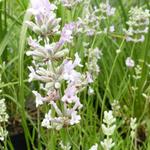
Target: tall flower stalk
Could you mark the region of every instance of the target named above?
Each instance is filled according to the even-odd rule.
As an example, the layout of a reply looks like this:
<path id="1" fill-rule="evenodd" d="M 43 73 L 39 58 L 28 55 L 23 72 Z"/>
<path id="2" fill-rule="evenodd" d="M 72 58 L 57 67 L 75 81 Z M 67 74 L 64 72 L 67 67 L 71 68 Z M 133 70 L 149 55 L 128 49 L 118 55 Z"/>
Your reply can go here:
<path id="1" fill-rule="evenodd" d="M 39 35 L 37 39 L 33 39 L 32 37 L 29 37 L 28 42 L 30 49 L 27 53 L 28 56 L 32 56 L 33 60 L 32 63 L 33 65 L 28 67 L 30 71 L 29 78 L 29 82 L 36 80 L 36 81 L 40 81 L 41 89 L 44 94 L 42 95 L 37 91 L 34 90 L 33 93 L 36 98 L 36 107 L 40 107 L 44 104 L 49 104 L 50 108 L 48 112 L 46 112 L 45 116 L 41 124 L 44 127 L 49 128 L 47 129 L 53 128 L 59 131 L 61 128 L 76 124 L 80 122 L 81 118 L 79 111 L 82 107 L 82 105 L 78 96 L 78 93 L 88 85 L 89 81 L 86 73 L 82 73 L 76 70 L 76 68 L 82 67 L 81 60 L 77 52 L 73 60 L 67 56 L 70 51 L 68 48 L 63 48 L 68 44 L 72 43 L 73 39 L 73 35 L 75 28 L 75 24 L 71 22 L 72 23 L 66 24 L 61 30 L 59 23 L 60 19 L 56 17 L 55 10 L 58 8 L 47 0 L 39 1 L 39 6 L 32 1 L 31 2 L 33 7 L 28 10 L 34 15 L 34 21 L 27 22 L 27 24 L 35 33 Z M 58 36 L 59 33 L 59 38 L 57 42 L 54 39 L 55 36 Z M 62 85 L 66 85 L 65 91 L 62 91 Z"/>
<path id="2" fill-rule="evenodd" d="M 143 42 L 145 38 L 145 36 L 144 35 L 149 32 L 148 31 L 149 21 L 150 13 L 148 9 L 143 10 L 143 8 L 139 7 L 140 8 L 136 7 L 134 7 L 130 9 L 129 14 L 129 21 L 127 21 L 127 25 L 130 27 L 128 29 L 124 29 L 124 31 L 126 35 L 126 41 L 131 42 L 136 42 L 134 43 Z"/>
<path id="3" fill-rule="evenodd" d="M 102 146 L 104 150 L 111 150 L 113 146 L 114 148 L 115 144 L 112 139 L 111 137 L 114 133 L 116 127 L 115 122 L 116 122 L 116 118 L 113 117 L 112 112 L 113 111 L 105 111 L 104 113 L 104 117 L 102 126 L 102 130 L 103 132 L 106 136 L 107 137 L 103 140 L 105 141 L 101 141 L 101 146 Z"/>

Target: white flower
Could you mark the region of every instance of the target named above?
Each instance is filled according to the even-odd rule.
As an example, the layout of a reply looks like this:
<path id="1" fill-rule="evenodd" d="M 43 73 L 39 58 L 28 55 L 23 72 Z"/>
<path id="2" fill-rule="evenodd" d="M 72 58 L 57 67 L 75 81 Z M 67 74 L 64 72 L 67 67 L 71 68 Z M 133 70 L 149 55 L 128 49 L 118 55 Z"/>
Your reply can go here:
<path id="1" fill-rule="evenodd" d="M 8 122 L 8 119 L 9 117 L 6 111 L 6 108 L 5 99 L 1 99 L 0 102 L 0 123 L 4 122 Z"/>
<path id="2" fill-rule="evenodd" d="M 46 115 L 45 113 L 45 118 L 43 120 L 41 124 L 41 126 L 48 128 L 48 129 L 51 128 L 50 122 L 51 118 L 51 109 Z"/>
<path id="3" fill-rule="evenodd" d="M 7 132 L 6 127 L 9 117 L 6 111 L 7 111 L 6 102 L 5 104 L 5 99 L 0 99 L 0 139 L 2 147 L 3 145 L 2 141 L 3 142 L 4 141 L 8 134 L 8 130 Z M 4 65 L 6 64 L 4 63 L 1 65 L 0 66 L 0 73 L 1 71 L 0 76 L 0 84 L 3 85 L 2 78 L 2 72 L 1 72 L 3 68 L 4 67 L 6 66 L 1 66 Z M 0 95 L 3 91 L 1 87 L 0 86 Z M 3 150 L 3 147 L 2 148 Z"/>
<path id="4" fill-rule="evenodd" d="M 136 124 L 137 119 L 136 118 L 132 118 L 131 116 L 130 122 L 131 134 L 132 139 L 133 138 L 135 138 L 137 126 L 137 122 Z"/>
<path id="5" fill-rule="evenodd" d="M 94 93 L 94 89 L 91 87 L 89 87 L 88 92 L 89 95 L 93 95 Z"/>
<path id="6" fill-rule="evenodd" d="M 121 109 L 120 111 L 121 107 L 118 100 L 114 100 L 111 104 L 114 116 L 120 116 L 121 114 Z"/>
<path id="7" fill-rule="evenodd" d="M 92 146 L 89 150 L 98 150 L 98 144 L 96 142 L 96 144 Z"/>
<path id="8" fill-rule="evenodd" d="M 39 105 L 43 105 L 44 99 L 46 98 L 44 98 L 36 91 L 32 91 L 36 98 L 36 107 L 41 106 Z"/>
<path id="9" fill-rule="evenodd" d="M 116 118 L 113 117 L 112 111 L 107 112 L 106 110 L 104 113 L 104 117 L 103 122 L 110 126 L 110 124 L 111 126 L 114 122 L 115 124 Z"/>
<path id="10" fill-rule="evenodd" d="M 135 66 L 135 63 L 133 59 L 130 58 L 132 57 L 128 57 L 125 62 L 127 67 L 132 68 Z"/>
<path id="11" fill-rule="evenodd" d="M 104 134 L 108 136 L 113 135 L 114 131 L 116 127 L 116 125 L 113 125 L 109 127 L 110 126 L 107 127 L 106 125 L 102 124 L 102 129 Z"/>
<path id="12" fill-rule="evenodd" d="M 115 143 L 111 141 L 113 140 L 111 138 L 109 139 L 104 139 L 104 141 L 101 141 L 101 144 L 104 150 L 111 150 L 112 147 L 114 147 Z"/>
<path id="13" fill-rule="evenodd" d="M 111 26 L 110 26 L 109 30 L 110 32 L 114 32 L 115 31 L 115 27 L 113 25 Z"/>
<path id="14" fill-rule="evenodd" d="M 0 102 L 0 115 L 3 114 L 7 113 L 6 112 L 6 108 L 5 99 L 1 99 Z"/>
<path id="15" fill-rule="evenodd" d="M 55 79 L 53 79 L 55 75 L 51 70 L 43 68 L 44 67 L 40 67 L 37 69 L 35 69 L 31 66 L 28 67 L 30 71 L 29 78 L 28 82 L 29 81 L 30 82 L 34 80 L 38 80 L 46 83 L 47 82 L 48 83 L 53 81 Z"/>
<path id="16" fill-rule="evenodd" d="M 72 125 L 79 123 L 81 119 L 80 115 L 77 115 L 77 111 L 73 111 L 71 114 L 71 118 L 70 123 Z"/>
<path id="17" fill-rule="evenodd" d="M 59 118 L 53 117 L 52 116 L 52 112 L 50 109 L 49 111 L 46 115 L 45 113 L 45 118 L 43 120 L 41 125 L 44 127 L 49 128 L 47 129 L 52 129 L 50 128 L 54 129 L 53 128 L 57 130 L 60 130 L 63 126 L 62 120 L 63 122 L 62 118 L 58 117 Z"/>
<path id="18" fill-rule="evenodd" d="M 130 127 L 133 129 L 136 129 L 137 125 L 136 123 L 137 119 L 135 118 L 133 118 L 131 117 Z"/>
<path id="19" fill-rule="evenodd" d="M 64 143 L 62 141 L 59 143 L 62 150 L 70 150 L 71 148 L 70 144 L 68 142 L 67 145 L 64 145 Z"/>
<path id="20" fill-rule="evenodd" d="M 111 150 L 111 148 L 116 144 L 112 142 L 112 138 L 109 136 L 112 136 L 116 127 L 116 125 L 114 124 L 116 120 L 117 119 L 113 117 L 112 112 L 113 111 L 105 111 L 104 113 L 104 117 L 102 126 L 102 130 L 105 135 L 106 135 L 106 139 L 103 139 L 105 140 L 101 142 L 101 144 L 104 150 Z"/>
<path id="21" fill-rule="evenodd" d="M 92 78 L 93 78 L 91 74 L 92 73 L 86 72 L 86 78 L 88 83 L 93 83 L 94 82 Z"/>
<path id="22" fill-rule="evenodd" d="M 0 126 L 0 140 L 3 141 L 4 141 L 5 137 L 8 135 L 8 131 L 4 129 L 2 129 L 4 128 Z"/>

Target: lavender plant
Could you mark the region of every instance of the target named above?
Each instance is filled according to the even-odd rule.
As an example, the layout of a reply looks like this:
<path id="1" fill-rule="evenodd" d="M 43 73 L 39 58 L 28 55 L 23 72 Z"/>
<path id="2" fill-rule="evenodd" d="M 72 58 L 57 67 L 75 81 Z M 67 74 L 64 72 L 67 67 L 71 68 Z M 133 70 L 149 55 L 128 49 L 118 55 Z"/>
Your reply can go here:
<path id="1" fill-rule="evenodd" d="M 150 14 L 148 9 L 143 10 L 142 8 L 134 7 L 136 8 L 131 8 L 131 10 L 129 12 L 129 21 L 127 23 L 128 27 L 129 26 L 128 30 L 124 29 L 126 35 L 126 39 L 129 43 L 129 41 L 137 43 L 138 42 L 143 42 L 145 38 L 144 39 L 144 34 L 148 33 L 149 20 Z"/>
<path id="2" fill-rule="evenodd" d="M 134 0 L 131 1 L 121 0 L 116 1 L 110 0 L 42 0 L 18 1 L 0 0 L 0 64 L 5 61 L 5 66 L 2 71 L 2 80 L 0 83 L 0 140 L 1 145 L 0 149 L 17 149 L 15 144 L 17 143 L 27 150 L 35 149 L 56 150 L 62 149 L 71 150 L 98 150 L 102 149 L 107 150 L 126 150 L 141 149 L 146 150 L 150 150 L 150 121 L 149 110 L 150 94 L 149 77 L 150 73 L 149 32 L 149 20 L 150 14 L 149 9 L 150 1 Z M 21 143 L 17 141 L 16 134 L 23 135 L 25 146 Z M 7 130 L 6 126 L 8 121 L 9 125 Z M 8 119 L 7 109 L 10 114 Z M 24 50 L 27 50 L 25 56 Z"/>
<path id="3" fill-rule="evenodd" d="M 35 24 L 34 22 L 27 22 L 27 25 L 36 33 L 38 32 L 34 30 L 36 24 L 38 26 L 40 21 L 39 31 L 38 34 L 39 34 L 38 39 L 34 39 L 33 40 L 31 36 L 28 41 L 30 49 L 27 53 L 28 56 L 32 56 L 33 60 L 33 66 L 29 67 L 30 72 L 29 78 L 29 82 L 34 81 L 32 80 L 37 80 L 41 82 L 41 87 L 45 94 L 43 97 L 38 91 L 33 91 L 36 98 L 36 108 L 42 105 L 45 103 L 51 106 L 50 110 L 45 115 L 45 117 L 42 122 L 42 126 L 48 128 L 48 129 L 53 128 L 59 130 L 64 127 L 66 127 L 70 125 L 74 125 L 80 122 L 81 118 L 79 111 L 82 107 L 82 105 L 78 96 L 79 92 L 84 88 L 90 83 L 88 76 L 88 73 L 81 73 L 75 69 L 78 67 L 82 67 L 81 60 L 77 52 L 75 55 L 75 60 L 70 60 L 72 59 L 66 56 L 69 54 L 69 49 L 63 47 L 66 45 L 71 43 L 73 39 L 73 33 L 75 29 L 75 25 L 73 22 L 66 24 L 61 30 L 59 25 L 60 19 L 57 19 L 55 12 L 56 6 L 44 0 L 41 6 L 40 4 L 42 1 L 40 1 L 38 5 L 31 0 L 32 8 L 28 10 L 34 15 Z M 58 41 L 52 41 L 54 36 L 59 33 L 60 35 Z M 64 83 L 66 84 L 66 88 L 63 95 L 61 92 L 61 88 Z M 55 114 L 52 112 L 55 111 Z M 43 31 L 43 27 L 45 28 Z"/>

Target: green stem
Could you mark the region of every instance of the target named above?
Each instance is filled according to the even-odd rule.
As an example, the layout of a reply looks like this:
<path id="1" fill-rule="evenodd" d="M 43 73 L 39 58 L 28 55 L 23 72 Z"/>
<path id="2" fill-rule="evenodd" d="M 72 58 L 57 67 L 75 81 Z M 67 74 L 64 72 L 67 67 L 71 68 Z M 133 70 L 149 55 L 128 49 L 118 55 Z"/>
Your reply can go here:
<path id="1" fill-rule="evenodd" d="M 102 106 L 101 113 L 100 123 L 102 123 L 103 113 L 105 105 L 105 104 L 107 93 L 109 86 L 110 81 L 115 67 L 116 65 L 116 63 L 118 59 L 120 53 L 117 53 L 114 61 L 112 67 L 109 78 L 108 79 L 106 84 L 106 88 L 104 94 L 102 102 Z M 119 48 L 120 52 L 122 48 L 125 40 L 124 38 Z"/>
<path id="2" fill-rule="evenodd" d="M 69 133 L 68 128 L 67 129 L 67 133 L 69 138 L 71 142 L 76 148 L 78 150 L 80 150 L 80 146 L 79 148 L 78 145 L 74 142 Z"/>

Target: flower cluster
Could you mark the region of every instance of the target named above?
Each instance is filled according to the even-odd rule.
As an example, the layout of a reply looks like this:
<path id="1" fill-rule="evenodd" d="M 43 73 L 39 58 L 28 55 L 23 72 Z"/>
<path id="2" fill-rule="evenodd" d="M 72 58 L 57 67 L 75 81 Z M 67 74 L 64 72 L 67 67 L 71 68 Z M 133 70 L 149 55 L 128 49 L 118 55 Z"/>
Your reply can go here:
<path id="1" fill-rule="evenodd" d="M 136 65 L 135 70 L 135 75 L 133 75 L 133 77 L 136 81 L 137 80 L 141 78 L 142 69 L 140 65 Z"/>
<path id="2" fill-rule="evenodd" d="M 39 0 L 35 2 L 35 0 L 30 0 L 32 7 L 27 11 L 30 13 L 34 16 L 34 21 L 27 21 L 26 23 L 30 29 L 31 28 L 35 33 L 39 34 L 44 35 L 44 36 L 48 34 L 51 35 L 58 33 L 59 33 L 59 29 L 60 27 L 59 23 L 61 20 L 60 18 L 56 18 L 56 15 L 54 11 L 58 8 L 53 4 L 51 4 L 50 5 L 49 0 Z"/>
<path id="3" fill-rule="evenodd" d="M 96 47 L 97 48 L 87 48 L 89 47 L 89 43 L 83 43 L 85 55 L 86 59 L 87 57 L 87 62 L 85 63 L 87 70 L 87 75 L 89 83 L 93 83 L 96 79 L 100 71 L 100 68 L 98 62 L 101 58 L 103 54 L 101 50 L 100 49 Z M 89 87 L 88 94 L 90 95 L 94 94 L 94 91 L 92 87 L 90 85 Z"/>
<path id="4" fill-rule="evenodd" d="M 98 29 L 99 31 L 100 21 L 101 19 L 98 14 L 99 12 L 99 10 L 97 9 L 91 9 L 89 4 L 90 2 L 91 1 L 87 1 L 84 6 L 83 18 L 82 16 L 82 18 L 78 18 L 78 20 L 77 25 L 79 30 L 77 31 L 80 32 L 84 33 L 88 36 L 93 36 L 95 34 L 99 34 Z M 97 31 L 98 33 L 95 32 Z"/>
<path id="5" fill-rule="evenodd" d="M 105 111 L 104 114 L 103 122 L 102 126 L 102 130 L 103 132 L 106 136 L 106 138 L 102 141 L 100 143 L 103 149 L 106 150 L 111 150 L 112 148 L 113 146 L 114 148 L 115 144 L 112 139 L 111 137 L 114 133 L 116 127 L 115 122 L 116 122 L 116 118 L 113 116 L 113 112 L 111 111 Z M 96 142 L 96 144 L 92 146 L 89 150 L 96 150 L 98 149 L 98 145 Z"/>
<path id="6" fill-rule="evenodd" d="M 29 82 L 36 80 L 41 82 L 41 89 L 45 92 L 41 92 L 45 94 L 43 97 L 38 91 L 32 91 L 36 98 L 36 108 L 46 103 L 47 103 L 52 107 L 45 115 L 45 117 L 42 122 L 42 126 L 48 128 L 48 129 L 53 128 L 58 130 L 62 128 L 67 126 L 72 125 L 79 123 L 81 118 L 78 112 L 82 107 L 82 105 L 78 96 L 78 93 L 87 86 L 89 82 L 87 73 L 81 73 L 75 69 L 82 66 L 81 60 L 77 52 L 75 55 L 75 59 L 74 61 L 66 56 L 69 54 L 69 49 L 63 47 L 68 43 L 72 43 L 73 39 L 73 35 L 75 28 L 75 23 L 69 23 L 64 26 L 61 31 L 57 30 L 60 34 L 59 40 L 55 42 L 51 42 L 48 34 L 43 38 L 39 36 L 38 39 L 34 39 L 33 40 L 31 36 L 28 41 L 31 50 L 27 51 L 27 56 L 32 56 L 33 60 L 33 66 L 29 66 L 30 73 L 29 76 Z M 53 5 L 49 3 L 45 5 L 39 8 L 45 10 L 46 5 L 47 6 L 51 8 Z M 62 84 L 67 86 L 64 92 L 65 93 L 61 93 Z M 50 23 L 48 19 L 43 23 L 45 24 Z M 51 29 L 55 29 L 53 28 L 47 30 L 47 34 Z M 55 35 L 56 32 L 53 32 L 53 38 Z M 48 9 L 49 13 L 51 13 L 51 9 Z M 58 20 L 55 17 L 53 21 Z M 59 26 L 58 21 L 56 26 Z M 44 5 L 45 0 L 43 0 Z M 37 17 L 35 13 L 35 18 Z"/>
<path id="7" fill-rule="evenodd" d="M 99 8 L 95 6 L 96 7 L 92 8 L 90 6 L 90 1 L 86 1 L 84 4 L 84 9 L 83 13 L 82 18 L 78 18 L 77 24 L 78 30 L 78 32 L 86 33 L 87 36 L 92 36 L 96 34 L 99 34 L 109 32 L 114 32 L 114 26 L 109 26 L 111 27 L 101 29 L 100 26 L 101 28 L 101 23 L 109 17 L 113 15 L 114 15 L 115 11 L 115 8 L 111 7 L 109 3 L 110 2 L 105 3 L 101 3 L 99 7 Z"/>
<path id="8" fill-rule="evenodd" d="M 6 111 L 6 108 L 5 99 L 0 99 L 0 140 L 3 141 L 4 141 L 4 140 L 7 136 L 8 135 L 8 131 L 6 129 L 6 122 L 8 122 L 8 119 L 9 117 Z M 1 73 L 0 75 L 0 84 L 1 82 Z M 2 91 L 0 88 L 0 93 L 1 95 Z"/>
<path id="9" fill-rule="evenodd" d="M 61 2 L 65 7 L 70 8 L 71 8 L 78 4 L 82 2 L 84 0 L 61 0 Z"/>
<path id="10" fill-rule="evenodd" d="M 106 135 L 106 139 L 103 140 L 105 141 L 101 141 L 101 144 L 104 150 L 111 150 L 112 147 L 114 147 L 115 143 L 113 142 L 111 137 L 113 134 L 116 127 L 116 125 L 114 123 L 116 122 L 116 118 L 113 117 L 112 112 L 113 111 L 105 111 L 104 113 L 104 117 L 102 126 L 102 130 L 105 135 Z"/>
<path id="11" fill-rule="evenodd" d="M 132 7 L 130 11 L 129 12 L 129 22 L 128 20 L 127 25 L 130 27 L 126 30 L 127 29 L 124 29 L 126 36 L 126 40 L 129 41 L 137 43 L 138 42 L 143 42 L 145 38 L 144 35 L 145 34 L 148 32 L 149 21 L 150 13 L 148 9 L 144 10 L 140 7 L 141 8 L 135 7 L 133 9 Z"/>
<path id="12" fill-rule="evenodd" d="M 113 114 L 116 118 L 117 117 L 121 116 L 121 112 L 120 109 L 121 108 L 120 104 L 118 100 L 115 100 L 111 103 Z"/>
<path id="13" fill-rule="evenodd" d="M 109 2 L 109 0 L 106 1 L 108 2 L 104 3 L 101 3 L 100 6 L 100 10 L 104 15 L 103 19 L 107 18 L 105 17 L 108 16 L 113 16 L 115 13 L 116 10 L 113 6 L 112 8 Z"/>
<path id="14" fill-rule="evenodd" d="M 137 122 L 136 124 L 137 119 L 135 118 L 131 118 L 130 122 L 131 134 L 131 138 L 134 139 L 136 135 Z"/>
<path id="15" fill-rule="evenodd" d="M 99 65 L 98 64 L 98 60 L 101 59 L 102 54 L 103 55 L 101 50 L 98 48 L 93 48 L 95 49 L 90 48 L 89 50 L 88 48 L 88 51 L 86 55 L 88 56 L 88 63 L 87 61 L 86 65 L 88 69 L 88 72 L 92 75 L 93 81 L 95 79 L 100 71 Z"/>
<path id="16" fill-rule="evenodd" d="M 109 19 L 112 19 L 110 17 L 114 16 L 116 9 L 117 8 L 112 7 L 110 4 L 109 0 L 107 0 L 106 3 L 100 3 L 99 8 L 99 10 L 101 14 L 101 22 L 103 22 L 107 19 L 111 20 Z M 108 26 L 101 30 L 103 31 L 100 32 L 105 33 L 110 32 L 114 32 L 115 30 L 115 29 L 114 25 L 106 25 Z"/>
<path id="17" fill-rule="evenodd" d="M 8 132 L 5 128 L 5 123 L 8 122 L 8 114 L 6 112 L 6 108 L 5 99 L 1 99 L 0 102 L 0 140 L 3 141 L 4 141 L 5 137 L 7 136 Z"/>

